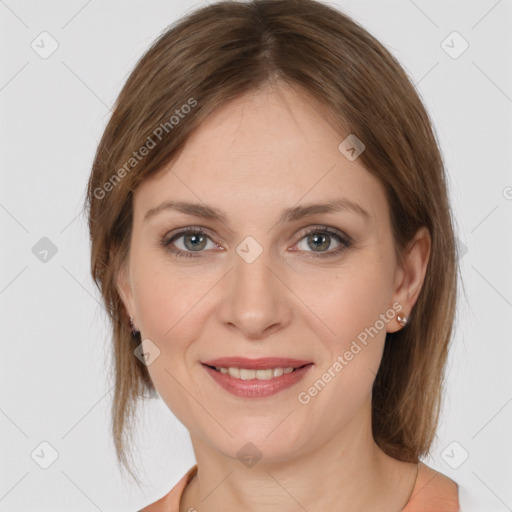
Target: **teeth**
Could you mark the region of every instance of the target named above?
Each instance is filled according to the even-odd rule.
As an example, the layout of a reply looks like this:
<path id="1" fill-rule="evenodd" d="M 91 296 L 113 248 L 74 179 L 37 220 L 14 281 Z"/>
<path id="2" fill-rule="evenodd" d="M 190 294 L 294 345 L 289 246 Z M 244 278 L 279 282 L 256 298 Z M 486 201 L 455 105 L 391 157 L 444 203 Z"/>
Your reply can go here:
<path id="1" fill-rule="evenodd" d="M 228 372 L 231 377 L 240 378 L 241 376 L 241 372 L 239 368 L 235 368 L 231 367 L 228 370 Z"/>
<path id="2" fill-rule="evenodd" d="M 273 370 L 271 369 L 267 369 L 263 370 L 259 369 L 260 370 L 255 371 L 255 377 L 260 380 L 268 380 L 272 378 L 273 378 Z"/>
<path id="3" fill-rule="evenodd" d="M 227 368 L 221 367 L 215 367 L 216 370 L 224 374 L 229 374 L 231 377 L 236 378 L 243 380 L 255 379 L 262 380 L 269 380 L 274 377 L 278 377 L 292 372 L 295 369 L 292 367 L 284 368 L 264 369 L 260 369 L 256 370 L 252 369 L 244 369 L 232 367 Z"/>
<path id="4" fill-rule="evenodd" d="M 256 378 L 256 370 L 242 369 L 241 368 L 239 372 L 240 374 L 240 378 L 243 380 L 247 380 Z"/>

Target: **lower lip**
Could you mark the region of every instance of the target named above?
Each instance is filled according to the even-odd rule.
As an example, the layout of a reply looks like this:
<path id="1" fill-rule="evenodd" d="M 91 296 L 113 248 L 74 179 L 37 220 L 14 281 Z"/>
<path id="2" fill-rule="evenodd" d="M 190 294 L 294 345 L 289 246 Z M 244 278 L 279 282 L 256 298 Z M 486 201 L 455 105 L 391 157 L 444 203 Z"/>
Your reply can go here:
<path id="1" fill-rule="evenodd" d="M 290 373 L 267 380 L 251 379 L 247 380 L 231 377 L 229 374 L 225 374 L 215 370 L 206 365 L 202 365 L 212 378 L 223 388 L 227 391 L 236 396 L 246 398 L 261 398 L 271 396 L 283 390 L 292 386 L 302 380 L 313 364 L 311 363 L 301 368 L 297 369 Z"/>

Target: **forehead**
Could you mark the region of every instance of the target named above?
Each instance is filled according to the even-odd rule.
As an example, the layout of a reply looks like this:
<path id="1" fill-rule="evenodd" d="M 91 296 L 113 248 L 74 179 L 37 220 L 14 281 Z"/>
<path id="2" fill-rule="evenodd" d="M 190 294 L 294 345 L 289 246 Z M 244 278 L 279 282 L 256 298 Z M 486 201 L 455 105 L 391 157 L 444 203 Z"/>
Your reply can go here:
<path id="1" fill-rule="evenodd" d="M 339 151 L 338 146 L 348 134 L 340 134 L 329 122 L 329 113 L 325 107 L 310 96 L 286 86 L 246 94 L 221 107 L 202 123 L 190 137 L 176 159 L 155 176 L 144 181 L 135 194 L 135 214 L 142 217 L 147 210 L 167 200 L 185 200 L 205 203 L 227 211 L 230 205 L 234 211 L 242 209 L 255 214 L 275 212 L 299 202 L 316 202 L 346 197 L 359 203 L 375 217 L 386 213 L 387 207 L 383 188 L 380 183 L 358 160 L 350 161 Z"/>

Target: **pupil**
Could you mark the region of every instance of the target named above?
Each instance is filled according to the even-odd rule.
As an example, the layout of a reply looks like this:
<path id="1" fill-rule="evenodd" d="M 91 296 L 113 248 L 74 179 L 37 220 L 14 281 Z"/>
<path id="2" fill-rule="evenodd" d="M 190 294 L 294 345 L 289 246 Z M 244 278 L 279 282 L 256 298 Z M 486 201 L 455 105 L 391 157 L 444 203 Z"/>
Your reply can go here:
<path id="1" fill-rule="evenodd" d="M 187 248 L 193 250 L 193 251 L 198 250 L 204 248 L 204 242 L 201 246 L 200 243 L 205 241 L 205 237 L 201 235 L 195 234 L 191 234 L 193 235 L 186 235 L 185 238 L 185 244 Z M 192 245 L 187 244 L 187 241 L 192 241 Z"/>
<path id="2" fill-rule="evenodd" d="M 328 237 L 324 235 L 316 234 L 309 236 L 309 238 L 314 241 L 312 242 L 314 243 L 316 248 L 325 249 L 329 247 Z M 323 243 L 322 241 L 318 246 L 317 242 L 319 239 L 323 239 Z"/>

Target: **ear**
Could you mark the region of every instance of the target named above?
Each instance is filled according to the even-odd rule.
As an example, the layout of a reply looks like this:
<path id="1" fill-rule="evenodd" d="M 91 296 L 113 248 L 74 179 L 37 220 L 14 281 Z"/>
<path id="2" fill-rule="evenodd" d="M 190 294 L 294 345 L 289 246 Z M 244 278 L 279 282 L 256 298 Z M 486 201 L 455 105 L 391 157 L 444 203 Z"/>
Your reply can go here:
<path id="1" fill-rule="evenodd" d="M 121 266 L 116 273 L 116 287 L 124 305 L 128 315 L 133 316 L 135 311 L 133 297 L 133 293 L 129 276 L 129 263 L 125 261 Z"/>
<path id="2" fill-rule="evenodd" d="M 404 258 L 403 263 L 396 273 L 395 284 L 392 303 L 397 302 L 403 306 L 399 313 L 409 316 L 413 307 L 417 300 L 423 284 L 430 255 L 431 245 L 431 238 L 430 233 L 427 227 L 423 226 L 417 232 L 404 251 Z M 395 316 L 395 321 L 390 323 L 386 332 L 394 332 L 402 328 Z"/>

